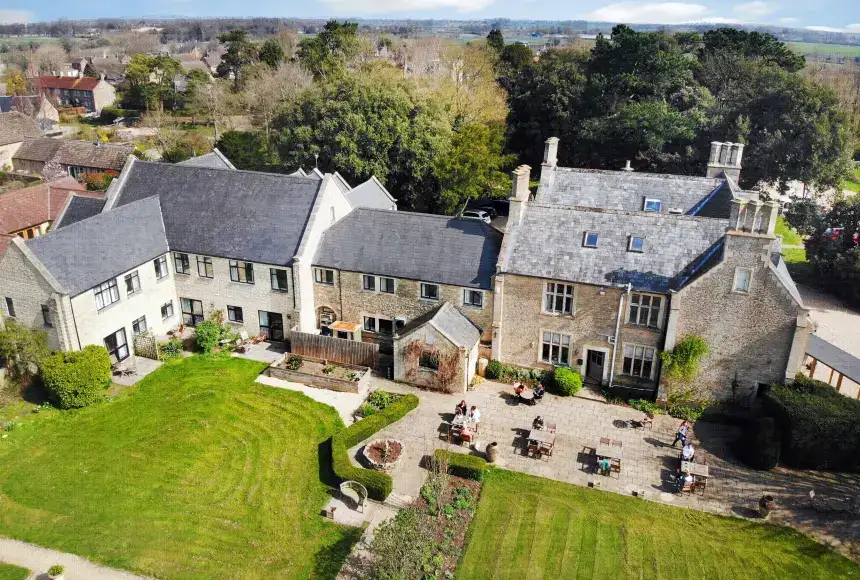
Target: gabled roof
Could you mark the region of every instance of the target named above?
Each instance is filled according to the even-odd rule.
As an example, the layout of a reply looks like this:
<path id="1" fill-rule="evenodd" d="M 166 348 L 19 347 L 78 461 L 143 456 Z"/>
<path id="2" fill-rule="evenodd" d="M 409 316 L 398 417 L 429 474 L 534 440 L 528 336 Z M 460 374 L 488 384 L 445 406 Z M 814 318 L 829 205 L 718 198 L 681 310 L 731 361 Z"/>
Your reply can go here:
<path id="1" fill-rule="evenodd" d="M 826 341 L 814 334 L 810 335 L 807 345 L 806 353 L 810 356 L 841 373 L 856 383 L 860 383 L 860 359 Z"/>
<path id="2" fill-rule="evenodd" d="M 183 161 L 178 163 L 178 165 L 201 167 L 205 167 L 215 169 L 227 169 L 234 170 L 236 169 L 230 161 L 215 147 L 212 152 Z"/>
<path id="3" fill-rule="evenodd" d="M 661 200 L 661 213 L 668 213 L 669 209 L 680 208 L 684 214 L 701 200 L 724 184 L 724 179 L 634 172 L 555 167 L 550 168 L 544 167 L 542 171 L 549 172 L 548 177 L 542 176 L 542 182 L 535 199 L 537 203 L 566 206 L 575 206 L 633 211 L 643 211 L 645 198 Z"/>
<path id="4" fill-rule="evenodd" d="M 120 207 L 151 196 L 159 196 L 164 213 L 164 222 L 171 250 L 278 265 L 289 265 L 296 253 L 312 208 L 322 184 L 320 180 L 251 171 L 218 169 L 132 160 L 116 182 L 117 186 L 108 196 L 116 195 L 112 207 Z"/>
<path id="5" fill-rule="evenodd" d="M 71 177 L 65 177 L 54 182 L 40 184 L 0 194 L 0 233 L 12 233 L 48 221 L 53 221 L 62 209 L 73 191 L 85 191 L 84 187 Z"/>
<path id="6" fill-rule="evenodd" d="M 64 89 L 70 89 L 88 91 L 94 90 L 100 81 L 100 78 L 84 77 L 67 77 L 41 76 L 36 79 L 37 87 L 41 88 Z"/>
<path id="7" fill-rule="evenodd" d="M 63 141 L 58 139 L 48 138 L 38 138 L 25 140 L 14 154 L 12 159 L 16 159 L 29 161 L 48 162 L 56 155 L 62 145 Z"/>
<path id="8" fill-rule="evenodd" d="M 34 120 L 28 116 L 16 111 L 0 113 L 0 145 L 6 145 L 23 141 L 26 139 L 41 136 L 41 132 L 38 126 Z"/>
<path id="9" fill-rule="evenodd" d="M 54 229 L 59 229 L 89 218 L 101 213 L 104 207 L 106 201 L 103 194 L 97 197 L 88 196 L 73 194 L 68 200 L 53 226 Z"/>
<path id="10" fill-rule="evenodd" d="M 490 289 L 501 244 L 501 235 L 482 222 L 435 215 L 363 208 L 357 208 L 325 231 L 313 262 L 315 265 L 344 270 L 474 288 Z"/>
<path id="11" fill-rule="evenodd" d="M 351 189 L 347 194 L 347 198 L 353 207 L 363 207 L 375 209 L 396 210 L 396 201 L 376 177 L 373 176 L 365 182 Z"/>
<path id="12" fill-rule="evenodd" d="M 565 207 L 537 204 L 527 204 L 521 223 L 510 228 L 504 256 L 499 271 L 529 276 L 599 285 L 632 283 L 632 289 L 663 293 L 677 287 L 687 267 L 704 255 L 723 237 L 729 220 L 699 217 L 576 207 Z M 631 236 L 644 237 L 643 252 L 628 252 Z M 584 247 L 585 232 L 596 232 L 598 236 L 597 248 Z"/>
<path id="13" fill-rule="evenodd" d="M 397 332 L 397 339 L 402 338 L 427 324 L 431 325 L 444 335 L 456 346 L 471 349 L 480 340 L 481 330 L 457 309 L 448 302 L 444 302 L 437 307 L 418 317 L 413 319 Z"/>
<path id="14" fill-rule="evenodd" d="M 25 244 L 72 297 L 127 271 L 168 252 L 158 197 L 151 197 L 78 222 L 29 241 Z"/>
<path id="15" fill-rule="evenodd" d="M 74 166 L 91 167 L 100 169 L 120 171 L 123 167 L 128 157 L 134 150 L 134 145 L 129 143 L 116 144 L 71 140 L 63 140 L 61 145 L 53 161 L 66 165 Z"/>

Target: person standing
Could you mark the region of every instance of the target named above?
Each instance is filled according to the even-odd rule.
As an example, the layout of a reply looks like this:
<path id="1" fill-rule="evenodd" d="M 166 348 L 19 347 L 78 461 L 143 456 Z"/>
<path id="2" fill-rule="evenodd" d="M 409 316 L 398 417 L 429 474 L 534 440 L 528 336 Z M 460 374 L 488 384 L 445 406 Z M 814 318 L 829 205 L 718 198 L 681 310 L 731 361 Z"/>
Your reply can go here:
<path id="1" fill-rule="evenodd" d="M 686 444 L 687 436 L 688 438 L 689 425 L 687 420 L 683 420 L 682 424 L 679 427 L 674 440 L 671 446 L 674 447 L 680 440 L 682 447 Z"/>

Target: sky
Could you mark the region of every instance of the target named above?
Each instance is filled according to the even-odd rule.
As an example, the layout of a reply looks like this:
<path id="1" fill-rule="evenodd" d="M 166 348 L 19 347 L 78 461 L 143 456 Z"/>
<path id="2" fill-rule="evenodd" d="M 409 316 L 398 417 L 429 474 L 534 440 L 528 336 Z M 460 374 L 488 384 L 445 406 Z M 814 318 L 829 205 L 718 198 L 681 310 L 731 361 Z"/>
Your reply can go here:
<path id="1" fill-rule="evenodd" d="M 484 19 L 501 18 L 540 20 L 582 20 L 632 23 L 680 24 L 689 22 L 752 23 L 839 32 L 860 32 L 860 1 L 856 0 L 726 0 L 660 1 L 566 0 L 257 0 L 250 5 L 234 0 L 150 0 L 140 3 L 111 0 L 88 0 L 84 2 L 70 2 L 66 0 L 1 0 L 0 5 L 0 23 L 41 21 L 68 18 L 168 16 L 211 17 L 244 17 L 257 16 L 309 18 L 350 17 L 438 19 Z"/>

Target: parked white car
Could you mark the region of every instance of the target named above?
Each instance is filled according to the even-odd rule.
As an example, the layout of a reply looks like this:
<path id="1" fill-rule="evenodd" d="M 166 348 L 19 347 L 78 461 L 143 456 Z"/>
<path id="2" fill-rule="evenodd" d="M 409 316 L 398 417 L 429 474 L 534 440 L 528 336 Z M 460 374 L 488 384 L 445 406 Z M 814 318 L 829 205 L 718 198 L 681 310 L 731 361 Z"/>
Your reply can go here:
<path id="1" fill-rule="evenodd" d="M 482 221 L 487 224 L 491 224 L 491 219 L 488 213 L 482 210 L 467 210 L 462 213 L 461 218 L 464 219 L 477 220 Z"/>

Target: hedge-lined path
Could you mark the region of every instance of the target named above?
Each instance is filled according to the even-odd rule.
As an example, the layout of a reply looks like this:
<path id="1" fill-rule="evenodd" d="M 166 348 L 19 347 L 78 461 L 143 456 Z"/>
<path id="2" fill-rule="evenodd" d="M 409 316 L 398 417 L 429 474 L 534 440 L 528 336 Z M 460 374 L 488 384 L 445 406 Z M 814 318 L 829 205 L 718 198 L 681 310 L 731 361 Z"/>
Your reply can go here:
<path id="1" fill-rule="evenodd" d="M 12 564 L 26 568 L 32 571 L 28 579 L 47 578 L 47 570 L 54 565 L 59 564 L 65 567 L 64 577 L 68 580 L 146 580 L 147 577 L 135 575 L 129 572 L 99 565 L 76 555 L 55 551 L 31 544 L 11 539 L 0 537 L 0 562 Z"/>
<path id="2" fill-rule="evenodd" d="M 808 492 L 814 489 L 818 497 L 841 498 L 860 496 L 860 475 L 796 470 L 781 468 L 766 472 L 749 469 L 737 459 L 732 449 L 740 434 L 736 426 L 699 421 L 694 428 L 697 462 L 707 462 L 711 476 L 705 495 L 676 496 L 667 484 L 668 476 L 678 468 L 679 449 L 670 447 L 680 421 L 667 416 L 656 416 L 653 428 L 631 428 L 628 421 L 640 419 L 643 414 L 635 409 L 577 397 L 565 398 L 547 394 L 542 402 L 534 406 L 517 404 L 510 385 L 487 381 L 464 395 L 447 395 L 425 391 L 375 378 L 371 387 L 396 392 L 419 394 L 420 405 L 404 418 L 375 434 L 373 438 L 392 437 L 405 443 L 405 457 L 394 476 L 394 493 L 416 497 L 426 472 L 420 466 L 422 458 L 438 448 L 481 455 L 489 442 L 498 441 L 500 467 L 583 486 L 597 482 L 601 489 L 628 495 L 644 491 L 645 499 L 726 515 L 757 519 L 757 503 L 763 494 L 775 495 L 779 509 L 771 515 L 771 521 L 793 526 L 860 561 L 860 516 L 842 512 L 818 512 L 811 507 Z M 482 415 L 476 450 L 449 444 L 439 434 L 445 419 L 450 419 L 456 405 L 461 399 L 479 408 Z M 610 478 L 592 474 L 585 447 L 595 447 L 601 436 L 623 441 L 624 457 L 620 476 Z M 552 458 L 536 459 L 521 455 L 525 437 L 536 415 L 557 424 L 558 434 Z M 351 457 L 359 450 L 358 446 L 351 450 Z"/>

